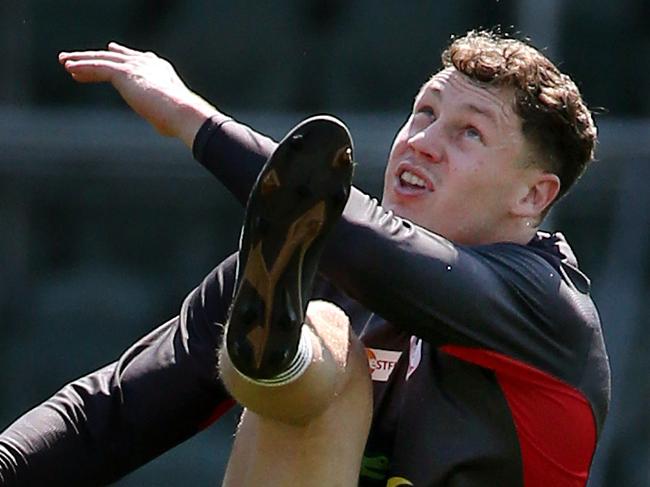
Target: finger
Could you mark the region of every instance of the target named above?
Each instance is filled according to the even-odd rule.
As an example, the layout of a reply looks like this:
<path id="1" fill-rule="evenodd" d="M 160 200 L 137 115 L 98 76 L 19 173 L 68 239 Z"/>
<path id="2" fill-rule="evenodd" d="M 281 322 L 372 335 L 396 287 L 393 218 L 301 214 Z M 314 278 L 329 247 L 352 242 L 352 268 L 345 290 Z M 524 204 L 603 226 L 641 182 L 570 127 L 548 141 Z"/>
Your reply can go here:
<path id="1" fill-rule="evenodd" d="M 102 60 L 116 62 L 125 62 L 130 58 L 127 55 L 120 53 L 108 51 L 78 51 L 74 52 L 63 52 L 59 53 L 59 62 L 64 64 L 68 61 L 99 60 Z"/>
<path id="2" fill-rule="evenodd" d="M 115 75 L 126 71 L 125 65 L 114 61 L 93 59 L 94 60 L 66 61 L 64 67 L 76 81 L 84 83 L 89 82 L 98 82 L 111 81 Z"/>
<path id="3" fill-rule="evenodd" d="M 125 46 L 113 41 L 114 42 L 109 42 L 108 47 L 109 51 L 130 55 L 134 55 L 143 54 L 142 51 L 135 50 Z"/>

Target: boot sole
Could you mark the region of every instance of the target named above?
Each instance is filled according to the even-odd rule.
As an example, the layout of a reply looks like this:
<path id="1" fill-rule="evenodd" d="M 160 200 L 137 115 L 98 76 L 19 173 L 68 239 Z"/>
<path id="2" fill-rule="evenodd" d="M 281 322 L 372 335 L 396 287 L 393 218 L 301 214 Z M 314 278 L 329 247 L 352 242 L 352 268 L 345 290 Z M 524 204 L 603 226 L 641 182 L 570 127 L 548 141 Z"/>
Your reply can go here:
<path id="1" fill-rule="evenodd" d="M 263 168 L 250 194 L 240 241 L 237 284 L 228 322 L 226 342 L 233 365 L 243 374 L 258 379 L 270 379 L 286 371 L 296 353 L 306 307 L 311 296 L 311 290 L 319 259 L 328 234 L 342 213 L 349 195 L 353 170 L 351 137 L 345 125 L 333 117 L 319 116 L 307 119 L 295 127 L 280 143 Z"/>

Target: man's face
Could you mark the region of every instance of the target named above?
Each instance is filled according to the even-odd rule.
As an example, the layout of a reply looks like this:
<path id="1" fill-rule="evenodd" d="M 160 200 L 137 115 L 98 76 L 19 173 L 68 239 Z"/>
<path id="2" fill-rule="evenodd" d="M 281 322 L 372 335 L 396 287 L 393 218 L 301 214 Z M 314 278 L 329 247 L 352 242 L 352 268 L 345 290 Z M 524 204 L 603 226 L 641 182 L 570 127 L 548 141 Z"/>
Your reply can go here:
<path id="1" fill-rule="evenodd" d="M 390 153 L 385 175 L 382 205 L 395 213 L 458 243 L 471 244 L 488 243 L 502 239 L 499 227 L 509 219 L 513 202 L 523 194 L 526 176 L 523 162 L 527 154 L 520 119 L 513 109 L 514 94 L 511 89 L 479 85 L 453 68 L 447 68 L 437 74 L 423 86 L 416 98 L 412 113 L 397 135 Z"/>

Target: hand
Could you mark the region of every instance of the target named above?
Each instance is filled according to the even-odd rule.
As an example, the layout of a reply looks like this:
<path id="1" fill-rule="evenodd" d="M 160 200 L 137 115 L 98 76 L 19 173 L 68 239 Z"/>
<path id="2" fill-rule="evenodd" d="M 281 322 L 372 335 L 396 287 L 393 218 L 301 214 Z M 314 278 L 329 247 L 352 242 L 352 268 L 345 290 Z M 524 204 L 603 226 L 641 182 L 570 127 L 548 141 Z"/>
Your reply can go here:
<path id="1" fill-rule="evenodd" d="M 59 61 L 76 81 L 84 83 L 110 82 L 132 109 L 151 124 L 161 135 L 177 137 L 191 148 L 196 133 L 206 119 L 218 113 L 217 109 L 189 89 L 183 82 L 169 62 L 150 52 L 142 52 L 111 42 L 106 50 L 94 51 L 60 52 Z"/>

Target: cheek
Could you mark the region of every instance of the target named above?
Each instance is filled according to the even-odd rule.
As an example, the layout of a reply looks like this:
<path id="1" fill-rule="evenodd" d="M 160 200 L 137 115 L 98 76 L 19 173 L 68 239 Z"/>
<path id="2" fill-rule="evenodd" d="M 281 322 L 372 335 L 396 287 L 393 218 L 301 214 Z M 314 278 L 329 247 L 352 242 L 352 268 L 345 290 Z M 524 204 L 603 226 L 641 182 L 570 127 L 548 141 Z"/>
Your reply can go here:
<path id="1" fill-rule="evenodd" d="M 460 188 L 471 189 L 477 189 L 483 186 L 487 178 L 488 168 L 485 161 L 475 154 L 457 150 L 453 150 L 449 152 L 449 160 L 454 162 L 449 163 L 449 178 L 453 185 Z"/>
<path id="2" fill-rule="evenodd" d="M 408 124 L 403 126 L 397 134 L 394 140 L 391 148 L 389 157 L 391 160 L 403 153 L 407 149 L 409 136 L 408 135 L 409 131 Z"/>
<path id="3" fill-rule="evenodd" d="M 456 150 L 453 156 L 454 163 L 450 165 L 450 172 L 455 173 L 456 178 L 465 186 L 481 189 L 495 188 L 503 184 L 504 178 L 503 168 L 493 156 L 480 150 Z"/>
<path id="4" fill-rule="evenodd" d="M 481 160 L 472 162 L 466 161 L 466 164 L 457 164 L 449 167 L 448 182 L 445 189 L 449 192 L 448 197 L 452 199 L 455 203 L 454 205 L 463 211 L 470 211 L 474 212 L 489 208 L 493 208 L 495 200 L 499 199 L 499 195 L 503 186 L 500 174 L 490 168 L 487 161 Z"/>
<path id="5" fill-rule="evenodd" d="M 385 172 L 384 180 L 387 181 L 392 173 L 393 173 L 396 166 L 400 161 L 408 148 L 408 128 L 406 125 L 400 129 L 394 140 L 390 150 L 386 167 Z"/>

